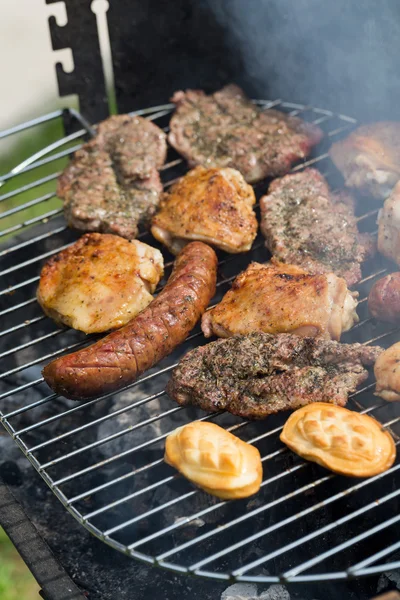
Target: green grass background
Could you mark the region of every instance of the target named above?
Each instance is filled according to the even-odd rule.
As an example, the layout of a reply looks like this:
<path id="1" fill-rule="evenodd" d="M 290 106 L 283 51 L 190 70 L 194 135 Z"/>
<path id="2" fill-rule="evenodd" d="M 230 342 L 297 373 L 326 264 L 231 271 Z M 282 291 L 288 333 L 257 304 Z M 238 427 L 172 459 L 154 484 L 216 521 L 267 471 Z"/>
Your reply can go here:
<path id="1" fill-rule="evenodd" d="M 35 580 L 15 549 L 5 532 L 0 527 L 0 600 L 39 600 L 39 587 Z"/>
<path id="2" fill-rule="evenodd" d="M 4 530 L 0 528 L 0 600 L 39 600 L 39 586 L 14 547 Z M 7 144 L 3 139 L 0 149 L 0 175 L 7 173 L 17 165 L 37 151 L 63 136 L 62 119 L 58 119 L 46 125 L 33 128 L 23 135 L 18 134 L 16 143 L 11 139 Z M 55 182 L 51 182 L 0 202 L 0 232 L 19 223 L 40 215 L 61 206 L 61 202 L 55 198 L 7 217 L 1 218 L 1 213 L 55 190 Z M 0 186 L 0 197 L 14 190 L 35 180 L 60 170 L 65 166 L 67 159 L 62 159 L 55 162 L 33 170 L 27 173 L 19 175 Z M 10 240 L 14 233 L 0 238 L 0 244 Z M 75 145 L 79 141 L 75 141 L 70 145 Z M 57 151 L 64 149 L 69 146 L 64 146 Z"/>

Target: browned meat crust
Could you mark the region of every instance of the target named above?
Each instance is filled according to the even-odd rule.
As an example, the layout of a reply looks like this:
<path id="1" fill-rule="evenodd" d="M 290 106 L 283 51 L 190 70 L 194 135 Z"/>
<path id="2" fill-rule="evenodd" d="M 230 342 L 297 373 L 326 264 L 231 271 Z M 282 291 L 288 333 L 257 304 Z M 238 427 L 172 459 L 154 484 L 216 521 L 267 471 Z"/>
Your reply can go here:
<path id="1" fill-rule="evenodd" d="M 266 239 L 266 246 L 280 262 L 299 265 L 311 274 L 327 273 L 332 272 L 345 279 L 348 287 L 356 283 L 362 278 L 360 264 L 375 252 L 375 244 L 371 235 L 359 233 L 351 201 L 343 195 L 335 195 L 330 192 L 325 178 L 315 169 L 307 169 L 301 172 L 288 175 L 271 183 L 269 193 L 260 199 L 261 217 L 261 229 Z"/>
<path id="2" fill-rule="evenodd" d="M 239 336 L 217 341 L 190 351 L 181 361 L 174 371 L 167 387 L 168 394 L 181 405 L 193 404 L 207 411 L 217 411 L 223 409 L 245 418 L 260 419 L 277 412 L 294 409 L 312 402 L 328 402 L 342 406 L 346 404 L 348 395 L 368 377 L 364 366 L 372 365 L 383 350 L 378 347 L 369 347 L 358 344 L 346 344 L 314 338 L 303 338 L 290 334 L 273 335 L 264 333 L 254 333 L 244 336 Z"/>
<path id="3" fill-rule="evenodd" d="M 186 246 L 178 256 L 172 274 L 162 292 L 131 322 L 89 347 L 51 362 L 43 371 L 44 378 L 50 387 L 58 393 L 72 399 L 88 399 L 110 391 L 115 391 L 135 381 L 139 375 L 165 357 L 177 346 L 183 342 L 204 311 L 215 292 L 217 260 L 215 252 L 208 246 L 200 242 L 193 242 Z"/>
<path id="4" fill-rule="evenodd" d="M 315 126 L 275 110 L 263 111 L 254 105 L 237 85 L 230 85 L 209 96 L 199 90 L 177 91 L 172 99 L 177 107 L 170 123 L 169 143 L 186 158 L 191 166 L 200 165 L 208 168 L 217 167 L 231 167 L 239 170 L 248 182 L 255 182 L 269 176 L 283 175 L 289 171 L 293 163 L 306 157 L 313 146 L 319 142 L 323 135 L 321 130 Z"/>
<path id="5" fill-rule="evenodd" d="M 329 152 L 331 158 L 337 167 L 343 174 L 346 186 L 356 189 L 362 193 L 383 201 L 390 193 L 393 187 L 400 178 L 400 122 L 379 122 L 360 126 L 343 139 L 333 144 Z"/>
<path id="6" fill-rule="evenodd" d="M 64 214 L 69 225 L 79 230 L 114 233 L 130 239 L 136 237 L 139 223 L 147 223 L 156 210 L 162 189 L 158 170 L 166 160 L 166 137 L 163 131 L 151 122 L 143 118 L 126 115 L 113 116 L 98 125 L 96 137 L 76 152 L 72 160 L 58 180 L 57 194 L 64 200 Z"/>

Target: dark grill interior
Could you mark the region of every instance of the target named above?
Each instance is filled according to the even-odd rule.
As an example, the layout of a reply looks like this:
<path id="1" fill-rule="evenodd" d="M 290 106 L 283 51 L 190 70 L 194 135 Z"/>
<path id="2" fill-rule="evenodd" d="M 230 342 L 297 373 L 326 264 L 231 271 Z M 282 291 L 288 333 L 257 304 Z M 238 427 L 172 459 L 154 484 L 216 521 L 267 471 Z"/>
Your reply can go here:
<path id="1" fill-rule="evenodd" d="M 279 432 L 288 415 L 276 415 L 255 424 L 226 414 L 207 415 L 197 409 L 177 407 L 163 392 L 171 369 L 189 348 L 206 343 L 198 327 L 175 353 L 119 394 L 107 395 L 85 403 L 75 403 L 50 393 L 40 374 L 41 367 L 53 357 L 87 344 L 91 339 L 78 332 L 59 328 L 43 314 L 34 297 L 42 262 L 79 237 L 65 226 L 60 201 L 55 198 L 56 178 L 71 154 L 92 130 L 82 117 L 71 110 L 65 117 L 72 131 L 1 178 L 0 202 L 7 208 L 0 216 L 2 227 L 0 313 L 2 317 L 0 349 L 3 368 L 0 376 L 1 422 L 60 500 L 77 519 L 94 534 L 121 551 L 152 564 L 157 564 L 181 572 L 189 571 L 214 578 L 272 582 L 344 579 L 388 570 L 392 553 L 399 548 L 398 531 L 399 462 L 383 474 L 367 480 L 354 480 L 336 476 L 294 455 L 279 442 Z M 219 501 L 197 490 L 163 463 L 164 437 L 177 426 L 194 419 L 210 419 L 258 446 L 263 457 L 264 479 L 260 492 L 253 498 L 232 503 Z M 273 106 L 319 124 L 327 134 L 310 159 L 293 170 L 315 164 L 327 178 L 332 188 L 343 185 L 326 153 L 329 144 L 354 127 L 356 121 L 329 111 L 278 101 L 258 101 L 266 110 Z M 394 267 L 379 257 L 365 263 L 360 285 L 359 324 L 343 336 L 342 342 L 376 343 L 386 347 L 398 340 L 398 330 L 375 322 L 368 316 L 366 298 L 372 282 Z M 372 379 L 350 399 L 349 407 L 370 414 L 389 427 L 398 443 L 400 431 L 398 409 L 373 396 L 374 384 Z M 259 234 L 250 253 L 238 256 L 219 253 L 218 292 L 212 303 L 219 301 L 236 275 L 252 260 L 266 262 L 269 256 Z M 172 149 L 162 173 L 166 187 L 185 171 L 185 164 Z M 359 226 L 362 231 L 376 231 L 377 207 L 359 202 Z M 167 129 L 171 104 L 138 111 Z M 173 259 L 144 231 L 139 239 L 163 250 L 168 278 Z M 20 127 L 35 130 L 35 124 L 62 119 L 61 111 Z M 55 169 L 52 175 L 40 176 L 41 166 L 49 164 Z M 255 186 L 258 197 L 267 190 L 267 180 Z M 26 218 L 26 210 L 35 207 L 37 216 Z M 16 128 L 0 135 L 16 135 Z M 25 198 L 34 188 L 35 199 Z"/>

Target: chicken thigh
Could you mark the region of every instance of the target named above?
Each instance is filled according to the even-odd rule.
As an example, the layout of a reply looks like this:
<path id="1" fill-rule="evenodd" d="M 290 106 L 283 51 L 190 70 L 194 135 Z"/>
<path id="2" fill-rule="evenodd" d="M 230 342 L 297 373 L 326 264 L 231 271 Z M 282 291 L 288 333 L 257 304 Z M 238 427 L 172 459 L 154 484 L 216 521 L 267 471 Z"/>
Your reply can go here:
<path id="1" fill-rule="evenodd" d="M 252 187 L 246 183 L 241 174 L 232 168 L 208 169 L 198 166 L 183 177 L 164 195 L 160 205 L 160 211 L 153 217 L 151 231 L 155 238 L 166 245 L 173 254 L 177 254 L 189 242 L 195 240 L 204 242 L 231 253 L 245 252 L 250 249 L 257 232 L 257 221 L 252 207 L 255 203 L 255 196 Z"/>
<path id="2" fill-rule="evenodd" d="M 400 181 L 396 185 L 380 211 L 378 217 L 378 249 L 380 253 L 400 265 Z"/>
<path id="3" fill-rule="evenodd" d="M 348 291 L 345 280 L 331 273 L 316 275 L 309 275 L 300 267 L 278 263 L 265 264 L 253 263 L 237 277 L 231 288 L 217 306 L 204 314 L 202 318 L 202 330 L 207 338 L 213 334 L 222 337 L 228 337 L 238 334 L 246 334 L 259 331 L 267 333 L 294 333 L 301 336 L 320 337 L 327 339 L 339 340 L 342 332 L 347 331 L 358 321 L 356 293 Z"/>
<path id="4" fill-rule="evenodd" d="M 400 122 L 378 122 L 359 127 L 344 139 L 333 144 L 329 153 L 331 158 L 344 177 L 346 186 L 357 189 L 362 193 L 373 197 L 379 200 L 385 199 L 400 177 Z"/>
<path id="5" fill-rule="evenodd" d="M 118 328 L 127 323 L 148 305 L 153 299 L 152 295 L 163 273 L 163 257 L 159 251 L 137 240 L 129 241 L 111 234 L 87 233 L 76 242 L 49 260 L 42 269 L 37 295 L 38 300 L 44 312 L 58 323 L 89 333 L 98 333 Z"/>

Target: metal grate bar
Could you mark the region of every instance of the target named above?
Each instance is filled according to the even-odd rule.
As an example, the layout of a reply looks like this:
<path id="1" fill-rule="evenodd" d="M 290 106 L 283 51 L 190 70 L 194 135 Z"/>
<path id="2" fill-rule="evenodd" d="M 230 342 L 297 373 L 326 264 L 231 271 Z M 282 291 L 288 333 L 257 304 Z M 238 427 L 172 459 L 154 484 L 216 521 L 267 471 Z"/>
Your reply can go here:
<path id="1" fill-rule="evenodd" d="M 0 296 L 5 295 L 11 295 L 12 292 L 16 291 L 16 290 L 26 286 L 39 280 L 39 276 L 35 276 L 22 282 L 18 284 L 11 286 L 0 291 Z"/>
<path id="2" fill-rule="evenodd" d="M 25 192 L 47 183 L 53 181 L 57 179 L 61 173 L 60 171 L 44 177 L 10 192 L 0 196 L 0 202 L 4 201 L 17 196 Z"/>
<path id="3" fill-rule="evenodd" d="M 13 354 L 17 352 L 35 345 L 45 340 L 56 337 L 67 330 L 64 327 L 63 329 L 58 329 L 49 333 L 36 338 L 18 346 L 12 348 L 4 352 L 0 355 L 0 359 L 5 357 Z"/>
<path id="4" fill-rule="evenodd" d="M 0 219 L 10 216 L 23 211 L 28 208 L 30 208 L 43 202 L 45 202 L 55 197 L 55 193 L 48 193 L 38 198 L 28 202 L 22 205 L 6 211 L 0 213 Z"/>
<path id="5" fill-rule="evenodd" d="M 136 491 L 115 501 L 97 509 L 91 513 L 85 514 L 83 518 L 86 520 L 103 513 L 138 496 L 163 485 L 167 482 L 169 482 L 180 477 L 180 473 L 175 473 L 175 474 L 151 484 L 151 485 Z M 227 428 L 226 430 L 230 432 L 235 431 L 249 424 L 249 421 L 245 421 Z M 131 521 L 120 524 L 116 527 L 115 531 L 122 529 L 132 522 Z M 193 490 L 192 495 L 196 494 L 199 490 Z M 157 508 L 161 510 L 164 505 L 162 505 Z M 138 516 L 139 521 L 143 516 Z M 109 531 L 104 534 L 110 533 Z"/>
<path id="6" fill-rule="evenodd" d="M 163 415 L 157 415 L 139 423 L 128 427 L 120 431 L 105 437 L 81 448 L 76 449 L 42 465 L 43 469 L 54 466 L 66 460 L 84 452 L 90 449 L 96 448 L 106 443 L 138 429 L 159 420 L 165 416 L 168 416 L 184 410 L 184 407 L 178 406 L 164 412 Z M 29 450 L 30 454 L 31 450 Z"/>
<path id="7" fill-rule="evenodd" d="M 331 475 L 327 475 L 287 494 L 273 500 L 247 513 L 245 519 L 253 517 L 282 503 L 291 498 L 299 495 L 317 487 L 334 477 Z M 227 501 L 222 501 L 183 520 L 170 526 L 165 528 L 156 534 L 148 536 L 129 546 L 131 550 L 142 544 L 151 541 L 161 534 L 169 533 L 178 527 L 202 516 L 227 504 Z M 261 486 L 262 488 L 269 484 L 276 482 L 280 479 L 308 466 L 307 463 L 303 463 L 283 472 L 282 472 L 262 482 Z M 166 558 L 193 545 L 188 542 L 180 545 L 172 549 L 157 556 L 157 561 L 161 562 Z M 243 515 L 227 523 L 227 528 L 243 522 Z M 196 537 L 197 543 L 210 537 L 209 532 Z"/>
<path id="8" fill-rule="evenodd" d="M 64 145 L 69 142 L 81 137 L 87 133 L 83 129 L 70 135 L 60 139 L 56 141 L 35 153 L 18 165 L 9 173 L 4 176 L 4 180 L 8 179 L 12 176 L 22 173 L 26 171 L 30 165 L 34 164 L 40 160 L 44 156 L 48 154 L 54 150 Z M 3 181 L 4 184 L 6 181 Z"/>
<path id="9" fill-rule="evenodd" d="M 319 503 L 313 505 L 252 535 L 247 537 L 224 550 L 216 553 L 188 567 L 190 571 L 196 571 L 200 569 L 205 565 L 218 559 L 238 549 L 244 545 L 252 542 L 297 520 L 311 513 L 340 499 L 346 494 L 356 491 L 398 470 L 400 465 L 396 465 L 395 467 L 381 474 L 361 482 L 347 489 L 344 493 L 340 492 Z M 240 576 L 257 566 L 277 557 L 298 546 L 350 520 L 372 508 L 378 505 L 374 502 L 365 506 L 328 525 L 276 550 L 234 571 L 233 574 L 235 577 Z M 381 504 L 391 498 L 385 497 L 380 499 Z M 397 490 L 394 494 L 400 494 L 400 490 Z"/>
<path id="10" fill-rule="evenodd" d="M 36 161 L 29 164 L 25 167 L 19 170 L 18 171 L 18 175 L 23 174 L 40 167 L 44 166 L 62 158 L 69 156 L 81 148 L 83 144 L 79 144 L 67 149 L 54 154 L 50 156 Z M 0 182 L 3 183 L 12 178 L 15 177 L 16 173 L 12 171 L 0 177 Z M 74 139 L 79 136 L 74 135 Z M 43 152 L 40 153 L 43 154 Z"/>
<path id="11" fill-rule="evenodd" d="M 199 490 L 192 490 L 192 491 L 173 499 L 146 512 L 130 519 L 119 525 L 112 528 L 103 533 L 105 535 L 110 535 L 146 518 L 182 501 L 197 494 Z M 127 547 L 131 550 L 141 545 L 150 540 L 160 537 L 160 530 L 157 533 L 133 543 Z M 180 527 L 185 523 L 188 523 L 199 517 L 192 515 L 189 517 L 185 518 L 185 521 L 175 523 L 167 528 L 162 530 L 165 534 L 165 529 L 169 532 Z M 262 482 L 262 486 L 265 486 L 289 474 L 287 471 Z M 208 507 L 206 511 L 207 514 L 227 503 L 228 502 L 222 502 Z M 276 452 L 261 458 L 264 462 L 275 457 L 277 453 Z M 160 486 L 177 477 L 172 476 L 161 482 L 157 482 Z M 135 497 L 135 494 L 131 494 L 130 497 L 126 497 L 126 501 Z M 111 505 L 107 506 L 107 510 L 111 509 L 115 506 Z M 84 518 L 90 518 L 87 514 Z M 157 487 L 155 483 L 152 487 Z M 280 450 L 278 454 L 282 453 Z M 103 510 L 99 512 L 104 512 Z"/>
<path id="12" fill-rule="evenodd" d="M 11 333 L 13 333 L 22 328 L 24 328 L 41 321 L 47 318 L 44 314 L 40 316 L 36 317 L 9 328 L 0 332 L 0 337 L 2 337 Z"/>
<path id="13" fill-rule="evenodd" d="M 62 116 L 62 110 L 57 110 L 41 117 L 36 118 L 2 131 L 0 131 L 0 139 L 2 139 L 9 136 L 27 129 L 31 128 L 35 126 L 49 121 Z"/>
<path id="14" fill-rule="evenodd" d="M 54 236 L 67 230 L 69 228 L 66 226 L 61 226 L 51 231 L 37 236 L 33 238 L 20 243 L 15 245 L 8 249 L 6 249 L 0 252 L 0 257 L 31 245 L 43 240 Z"/>
<path id="15" fill-rule="evenodd" d="M 56 481 L 53 485 L 60 485 L 70 481 L 76 478 L 98 469 L 99 468 L 107 465 L 117 460 L 125 457 L 133 453 L 165 439 L 173 430 L 168 432 L 139 445 L 114 455 L 104 460 L 94 464 L 70 475 Z M 207 414 L 203 417 L 195 420 L 197 421 L 202 421 L 211 419 L 217 417 L 219 413 L 210 413 L 212 414 Z M 41 470 L 52 465 L 41 465 Z"/>
<path id="16" fill-rule="evenodd" d="M 29 389 L 36 386 L 43 382 L 43 378 L 42 377 L 27 383 L 4 393 L 0 394 L 0 399 L 3 399 L 11 397 L 27 389 Z M 0 417 L 1 415 L 2 414 L 0 410 Z"/>
<path id="17" fill-rule="evenodd" d="M 400 548 L 400 541 L 399 541 L 372 555 L 368 558 L 348 568 L 348 572 L 351 573 L 358 571 L 358 570 L 376 562 L 382 558 L 389 555 L 393 553 Z"/>
<path id="18" fill-rule="evenodd" d="M 44 361 L 59 355 L 66 351 L 72 350 L 77 348 L 87 343 L 87 339 L 82 341 L 76 342 L 66 347 L 40 357 L 25 364 L 26 365 L 19 366 L 6 372 L 0 374 L 0 380 L 23 370 L 26 368 L 39 364 Z"/>
<path id="19" fill-rule="evenodd" d="M 94 488 L 92 488 L 81 494 L 70 499 L 69 502 L 71 504 L 88 496 L 90 496 L 97 492 L 102 490 L 120 481 L 120 477 L 118 477 Z M 359 390 L 352 395 L 350 399 L 374 387 L 376 383 L 373 383 Z M 377 404 L 361 411 L 364 413 L 368 413 L 376 409 L 381 407 L 383 405 Z M 249 423 L 246 421 L 232 427 L 228 428 L 228 431 L 233 431 Z M 282 430 L 282 426 L 270 431 L 270 435 L 277 433 Z M 133 476 L 136 472 L 130 472 L 126 475 L 122 476 L 124 479 Z M 161 463 L 163 459 L 160 459 L 157 464 Z M 188 517 L 190 521 L 191 519 Z"/>
<path id="20" fill-rule="evenodd" d="M 7 274 L 11 273 L 42 260 L 54 255 L 59 252 L 67 248 L 72 245 L 72 243 L 68 243 L 54 250 L 49 251 L 33 258 L 13 266 L 0 272 L 0 276 L 3 276 Z"/>
<path id="21" fill-rule="evenodd" d="M 198 513 L 185 518 L 184 522 L 174 524 L 156 532 L 151 535 L 141 539 L 129 546 L 130 549 L 136 548 L 149 541 L 157 538 L 173 529 L 177 529 L 183 524 L 188 523 L 198 517 Z M 219 529 L 213 529 L 205 534 L 198 536 L 194 539 L 179 546 L 176 546 L 171 550 L 157 557 L 157 559 L 163 559 L 204 540 L 221 532 Z M 228 528 L 246 519 L 258 514 L 265 508 L 260 507 L 252 511 L 247 512 L 245 516 L 240 516 L 239 521 L 236 519 L 224 524 L 224 531 Z M 310 463 L 304 462 L 285 471 L 278 477 L 283 477 L 292 473 L 309 465 Z M 285 447 L 273 454 L 280 454 L 289 450 Z M 273 434 L 281 431 L 282 427 L 279 427 L 268 433 Z M 266 436 L 263 435 L 250 441 L 251 444 Z M 221 505 L 216 503 L 210 510 L 216 510 Z M 362 411 L 363 413 L 371 412 L 376 406 Z M 330 474 L 324 481 L 333 478 L 334 474 Z M 272 455 L 268 455 L 262 458 L 263 462 Z M 122 524 L 118 528 L 122 529 L 128 522 Z M 316 486 L 316 482 L 312 482 L 310 486 Z M 294 495 L 293 491 L 289 496 Z"/>
<path id="22" fill-rule="evenodd" d="M 163 390 L 152 395 L 130 404 L 118 410 L 103 416 L 95 420 L 80 426 L 35 446 L 30 448 L 30 451 L 33 452 L 55 442 L 57 442 L 70 436 L 81 432 L 94 425 L 97 425 L 116 416 L 132 410 L 164 395 L 165 391 Z M 16 432 L 17 436 L 22 434 L 37 428 L 38 424 L 35 424 Z M 67 412 L 75 412 L 80 406 Z M 49 418 L 54 421 L 58 415 Z M 46 420 L 47 424 L 50 420 Z"/>
<path id="23" fill-rule="evenodd" d="M 307 568 L 314 566 L 326 558 L 328 558 L 349 547 L 349 545 L 353 545 L 369 537 L 400 521 L 400 515 L 399 515 L 387 520 L 372 528 L 363 532 L 363 533 L 351 538 L 351 540 L 344 542 L 321 554 L 318 557 L 311 559 L 292 569 L 283 575 L 288 580 L 293 577 L 302 572 Z M 397 490 L 378 501 L 381 503 L 391 499 L 397 497 L 400 492 Z M 370 508 L 376 507 L 376 503 L 371 503 Z"/>
<path id="24" fill-rule="evenodd" d="M 197 512 L 175 522 L 168 519 L 166 525 L 152 533 L 144 530 L 141 538 L 136 540 L 129 546 L 125 546 L 112 536 L 135 523 L 151 523 L 153 515 L 162 515 L 167 508 L 177 506 L 184 501 L 189 502 L 199 491 L 194 489 L 156 506 L 145 504 L 141 513 L 122 523 L 107 521 L 103 531 L 99 530 L 92 521 L 97 515 L 110 520 L 114 509 L 155 490 L 162 494 L 163 487 L 182 476 L 176 473 L 160 478 L 155 471 L 152 478 L 158 479 L 122 496 L 118 494 L 114 500 L 84 515 L 74 506 L 77 502 L 97 493 L 129 480 L 139 475 L 151 477 L 151 470 L 163 465 L 162 457 L 116 477 L 107 477 L 101 484 L 83 491 L 84 480 L 79 484 L 78 480 L 83 476 L 163 441 L 172 431 L 153 437 L 152 429 L 146 430 L 145 441 L 74 472 L 69 468 L 65 469 L 63 477 L 54 482 L 47 470 L 69 458 L 82 455 L 115 439 L 164 419 L 168 429 L 170 415 L 185 408 L 175 406 L 127 427 L 117 422 L 122 429 L 87 445 L 83 436 L 83 446 L 77 449 L 78 438 L 68 454 L 57 455 L 52 461 L 52 445 L 57 442 L 61 443 L 121 415 L 132 414 L 135 408 L 164 397 L 166 391 L 162 390 L 155 394 L 146 396 L 142 391 L 138 399 L 123 407 L 94 418 L 89 415 L 90 407 L 114 395 L 109 393 L 88 402 L 72 406 L 66 401 L 53 392 L 45 397 L 14 409 L 5 415 L 0 414 L 0 419 L 9 433 L 55 493 L 72 514 L 93 533 L 114 547 L 147 562 L 159 564 L 175 571 L 186 572 L 190 569 L 197 574 L 220 579 L 279 581 L 283 576 L 248 576 L 247 571 L 257 566 L 245 565 L 229 574 L 213 571 L 204 571 L 203 566 L 218 559 L 214 556 L 195 556 L 189 569 L 185 566 L 166 562 L 168 558 L 195 546 L 198 553 L 201 549 L 199 543 L 217 534 L 221 536 L 232 527 L 241 524 L 245 527 L 246 521 L 265 511 L 307 491 L 320 485 L 336 476 L 331 473 L 315 481 L 307 481 L 301 488 L 277 498 L 267 498 L 268 502 L 226 523 L 224 509 L 226 500 L 201 508 Z M 325 123 L 326 139 L 339 135 L 355 124 L 355 120 L 329 111 L 299 104 L 283 102 L 278 99 L 271 102 L 258 100 L 257 104 L 264 110 L 275 106 L 285 110 L 286 114 L 299 115 L 307 112 L 306 119 L 318 124 Z M 67 136 L 40 150 L 0 179 L 0 186 L 17 174 L 31 171 L 45 165 L 56 165 L 56 161 L 67 157 L 81 147 L 80 142 L 71 147 L 64 146 L 73 140 Z M 384 558 L 398 547 L 394 545 L 341 572 L 312 575 L 307 574 L 307 570 L 313 566 L 309 562 L 299 565 L 285 574 L 292 581 L 300 580 L 341 579 L 363 572 L 383 570 L 383 565 L 371 567 L 372 563 Z M 62 333 L 62 328 L 36 337 L 29 327 L 47 319 L 43 314 L 0 331 L 0 337 L 22 331 L 30 335 L 26 342 L 6 351 L 0 358 L 32 347 Z M 35 277 L 40 261 L 60 251 L 69 244 L 35 257 L 30 257 L 24 262 L 7 267 L 0 275 L 15 274 L 24 267 L 32 269 L 31 277 L 25 281 L 19 281 L 0 292 L 2 297 L 37 282 L 40 277 Z M 51 229 L 22 240 L 17 240 L 15 245 L 1 251 L 0 256 L 21 250 L 29 251 L 32 245 L 63 234 L 67 229 L 64 223 L 57 223 Z M 212 513 L 217 509 L 222 511 L 213 528 L 201 535 L 186 541 L 181 527 L 201 517 Z M 26 421 L 14 428 L 8 420 L 55 400 L 59 402 L 60 409 L 50 417 Z M 82 341 L 42 357 L 33 354 L 34 359 L 1 375 L 0 380 L 58 355 L 90 342 L 90 337 Z M 60 208 L 10 227 L 0 233 L 0 237 L 18 232 L 31 225 L 45 222 L 63 213 Z M 150 542 L 155 542 L 165 535 L 174 547 L 154 558 L 135 550 Z M 309 478 L 308 463 L 302 462 L 288 470 L 282 470 L 262 482 L 263 489 L 279 480 L 290 479 L 293 473 L 302 471 Z M 359 400 L 360 395 L 368 391 L 373 391 L 375 384 L 371 383 L 351 395 L 350 399 L 358 410 L 367 413 L 383 408 L 385 404 L 377 403 L 365 408 Z M 69 415 L 76 421 L 73 426 L 59 435 L 47 435 L 46 427 Z M 14 198 L 19 194 L 56 179 L 57 173 L 0 196 L 0 201 Z M 121 389 L 119 393 L 147 382 L 155 383 L 159 374 L 167 374 L 175 367 L 175 363 L 152 373 Z M 155 120 L 169 113 L 174 105 L 167 104 L 133 113 Z M 329 562 L 329 557 L 348 547 L 357 537 L 352 534 L 352 540 L 332 548 L 318 557 L 312 558 L 316 564 Z M 9 391 L 0 394 L 0 398 L 7 398 L 43 383 L 43 377 L 25 384 L 12 387 Z M 225 277 L 220 269 L 236 260 L 236 256 L 229 256 L 219 261 L 218 289 L 232 281 L 237 276 Z M 169 187 L 177 178 L 171 178 L 169 169 L 187 164 L 180 157 L 163 166 L 165 187 Z M 294 171 L 298 171 L 310 166 L 321 166 L 321 161 L 328 161 L 328 153 L 313 157 L 295 166 Z M 76 138 L 94 134 L 94 129 L 75 111 L 70 111 L 84 128 L 72 135 Z M 0 312 L 0 316 L 7 315 L 35 303 L 36 298 L 30 298 Z M 44 196 L 11 209 L 12 214 L 19 214 L 32 205 L 47 201 Z M 252 437 L 251 443 L 256 443 L 270 436 L 278 436 L 281 426 Z M 274 461 L 289 450 L 285 446 L 262 457 L 262 461 Z M 32 434 L 41 428 L 41 435 L 29 449 L 22 438 L 25 434 Z M 325 510 L 336 498 L 332 496 L 305 510 Z M 363 344 L 378 343 L 400 329 L 381 333 Z M 345 494 L 354 492 L 372 483 L 371 479 L 337 494 L 338 499 Z M 231 553 L 236 546 L 229 546 L 229 532 L 226 539 L 218 537 L 224 545 L 221 556 Z M 70 482 L 76 483 L 73 489 L 74 495 L 69 497 L 59 487 Z M 365 277 L 359 283 L 367 283 L 388 271 L 383 269 Z M 372 209 L 357 218 L 358 222 L 374 218 L 378 210 Z M 248 421 L 241 421 L 226 429 L 236 431 L 248 425 Z M 212 420 L 222 413 L 209 413 L 197 420 Z M 384 423 L 387 428 L 399 422 L 400 418 L 394 418 L 391 413 L 391 420 Z M 370 322 L 370 318 L 366 317 L 355 326 L 358 330 Z M 198 331 L 187 338 L 188 342 L 198 340 L 202 334 Z M 271 523 L 272 530 L 284 527 L 285 522 Z M 304 513 L 288 516 L 289 524 Z M 360 536 L 360 542 L 372 535 L 364 531 Z M 397 471 L 398 465 L 381 477 L 386 477 Z M 263 242 L 257 242 L 251 250 L 263 247 Z M 172 261 L 167 261 L 164 268 L 172 267 Z M 42 463 L 34 456 L 39 450 Z M 183 422 L 188 419 L 187 413 L 182 413 Z M 262 539 L 268 532 L 257 532 Z M 360 299 L 359 304 L 367 302 L 367 297 Z M 25 128 L 34 125 L 27 123 L 20 127 Z M 304 543 L 301 539 L 296 541 L 299 546 Z M 84 422 L 79 422 L 80 415 L 84 416 Z M 347 515 L 349 522 L 355 518 Z M 321 530 L 312 535 L 322 535 Z M 269 560 L 268 555 L 259 559 Z M 242 539 L 241 544 L 249 543 Z M 281 548 L 282 553 L 289 551 Z"/>
<path id="25" fill-rule="evenodd" d="M 50 395 L 35 402 L 20 408 L 4 415 L 3 420 L 7 420 L 12 417 L 16 416 L 33 409 L 57 398 L 58 394 L 54 393 Z M 43 378 L 35 380 L 35 384 L 43 383 Z M 30 386 L 31 388 L 30 384 L 26 384 Z"/>
<path id="26" fill-rule="evenodd" d="M 44 223 L 53 218 L 63 213 L 63 208 L 59 209 L 54 209 L 45 213 L 41 215 L 25 221 L 21 223 L 1 231 L 0 234 L 0 238 L 10 234 L 14 233 L 34 224 L 40 223 Z"/>

